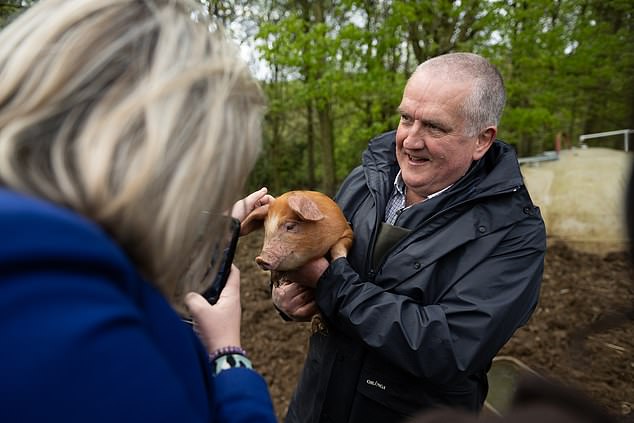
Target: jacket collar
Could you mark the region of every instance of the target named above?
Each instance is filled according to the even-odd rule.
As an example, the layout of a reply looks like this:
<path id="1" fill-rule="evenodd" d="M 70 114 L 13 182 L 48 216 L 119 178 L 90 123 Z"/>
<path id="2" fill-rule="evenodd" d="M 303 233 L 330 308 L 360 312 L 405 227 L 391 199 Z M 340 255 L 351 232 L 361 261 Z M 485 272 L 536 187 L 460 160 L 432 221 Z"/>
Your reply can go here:
<path id="1" fill-rule="evenodd" d="M 511 146 L 500 140 L 496 140 L 482 159 L 473 162 L 468 172 L 450 188 L 449 192 L 455 201 L 463 201 L 465 197 L 474 198 L 498 194 L 515 190 L 524 184 L 515 152 Z M 399 171 L 395 150 L 395 137 L 396 131 L 392 130 L 377 137 L 372 140 L 363 155 L 363 163 L 366 169 L 366 176 L 370 190 L 382 192 L 387 191 L 384 198 L 391 192 L 394 180 Z"/>

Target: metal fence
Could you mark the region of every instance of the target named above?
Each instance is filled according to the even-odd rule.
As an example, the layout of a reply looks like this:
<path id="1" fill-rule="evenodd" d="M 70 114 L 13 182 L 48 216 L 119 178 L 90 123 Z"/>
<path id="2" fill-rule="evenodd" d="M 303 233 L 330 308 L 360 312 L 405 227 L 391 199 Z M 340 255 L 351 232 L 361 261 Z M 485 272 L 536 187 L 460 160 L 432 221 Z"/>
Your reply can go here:
<path id="1" fill-rule="evenodd" d="M 619 130 L 597 133 L 589 134 L 584 134 L 579 136 L 579 146 L 587 146 L 586 140 L 606 137 L 618 135 L 623 135 L 624 139 L 624 149 L 627 153 L 629 150 L 629 134 L 634 133 L 634 130 L 630 129 L 625 129 Z"/>

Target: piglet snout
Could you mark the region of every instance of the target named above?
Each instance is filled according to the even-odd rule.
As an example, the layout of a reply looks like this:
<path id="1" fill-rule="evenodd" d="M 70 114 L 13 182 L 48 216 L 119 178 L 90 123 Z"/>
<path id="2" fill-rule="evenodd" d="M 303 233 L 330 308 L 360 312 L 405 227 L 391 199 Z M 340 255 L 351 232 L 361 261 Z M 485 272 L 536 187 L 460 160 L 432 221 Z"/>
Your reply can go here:
<path id="1" fill-rule="evenodd" d="M 261 256 L 257 256 L 255 259 L 256 262 L 259 267 L 264 270 L 273 270 L 273 268 L 272 264 L 268 262 L 263 258 Z"/>

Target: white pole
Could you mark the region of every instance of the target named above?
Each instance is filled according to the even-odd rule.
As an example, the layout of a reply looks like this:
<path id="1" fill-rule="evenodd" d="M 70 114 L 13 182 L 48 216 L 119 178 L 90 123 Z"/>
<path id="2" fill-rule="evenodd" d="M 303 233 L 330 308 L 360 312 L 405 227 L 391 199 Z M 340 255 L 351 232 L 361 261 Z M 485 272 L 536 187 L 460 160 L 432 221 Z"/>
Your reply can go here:
<path id="1" fill-rule="evenodd" d="M 619 130 L 599 133 L 589 134 L 584 134 L 579 136 L 579 144 L 581 148 L 584 145 L 586 140 L 591 139 L 610 136 L 622 134 L 624 135 L 624 148 L 625 152 L 629 152 L 629 134 L 634 132 L 634 130 L 630 129 L 626 129 L 624 130 Z"/>

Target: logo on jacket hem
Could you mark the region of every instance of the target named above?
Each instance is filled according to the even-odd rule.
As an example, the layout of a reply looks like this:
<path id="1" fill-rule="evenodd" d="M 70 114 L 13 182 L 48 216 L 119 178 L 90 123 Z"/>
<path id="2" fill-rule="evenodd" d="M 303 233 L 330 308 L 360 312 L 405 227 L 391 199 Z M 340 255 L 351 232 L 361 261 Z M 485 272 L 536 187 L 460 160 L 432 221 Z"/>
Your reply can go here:
<path id="1" fill-rule="evenodd" d="M 382 390 L 386 390 L 386 386 L 375 380 L 366 379 L 366 383 L 369 385 L 376 387 Z"/>

